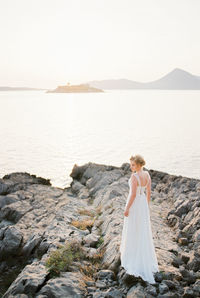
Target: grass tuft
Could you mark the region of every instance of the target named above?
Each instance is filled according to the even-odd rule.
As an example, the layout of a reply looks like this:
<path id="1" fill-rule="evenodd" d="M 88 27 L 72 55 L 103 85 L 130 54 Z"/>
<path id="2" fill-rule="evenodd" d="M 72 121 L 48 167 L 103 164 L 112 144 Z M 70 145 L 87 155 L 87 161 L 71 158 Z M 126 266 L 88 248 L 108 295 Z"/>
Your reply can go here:
<path id="1" fill-rule="evenodd" d="M 93 226 L 95 219 L 95 218 L 91 219 L 77 220 L 74 220 L 70 223 L 77 228 L 82 230 L 86 230 L 87 228 L 91 228 Z"/>

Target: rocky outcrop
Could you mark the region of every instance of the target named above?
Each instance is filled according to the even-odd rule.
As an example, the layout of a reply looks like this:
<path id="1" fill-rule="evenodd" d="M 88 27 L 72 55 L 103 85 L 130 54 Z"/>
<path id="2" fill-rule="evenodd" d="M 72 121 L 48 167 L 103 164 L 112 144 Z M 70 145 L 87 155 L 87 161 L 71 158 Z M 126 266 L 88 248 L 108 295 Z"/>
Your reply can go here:
<path id="1" fill-rule="evenodd" d="M 128 192 L 128 180 L 131 174 L 129 164 L 125 163 L 120 167 L 88 163 L 82 166 L 75 165 L 70 176 L 73 180 L 70 187 L 63 189 L 51 186 L 50 181 L 27 173 L 13 173 L 0 179 L 0 286 L 2 297 L 200 297 L 200 291 L 200 215 L 200 180 L 179 176 L 152 170 L 148 170 L 152 179 L 152 193 L 150 207 L 153 237 L 160 270 L 155 276 L 156 283 L 151 285 L 140 278 L 128 275 L 121 266 L 119 250 L 123 221 L 123 213 Z M 68 270 L 63 271 L 56 277 L 52 277 L 45 264 L 52 252 L 75 239 L 80 243 L 87 258 L 83 261 L 74 261 Z M 100 262 L 98 266 L 90 260 L 95 256 L 100 256 Z"/>

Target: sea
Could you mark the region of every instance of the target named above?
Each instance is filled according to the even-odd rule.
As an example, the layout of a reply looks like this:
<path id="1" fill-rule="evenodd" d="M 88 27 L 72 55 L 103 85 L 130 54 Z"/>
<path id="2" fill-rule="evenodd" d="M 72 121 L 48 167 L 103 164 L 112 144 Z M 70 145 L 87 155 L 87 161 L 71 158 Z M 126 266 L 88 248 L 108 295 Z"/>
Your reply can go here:
<path id="1" fill-rule="evenodd" d="M 148 170 L 152 169 L 166 172 L 170 174 L 200 179 L 200 90 L 106 90 L 102 93 L 48 93 L 44 91 L 0 91 L 1 114 L 0 121 L 0 179 L 6 174 L 17 172 L 27 172 L 50 180 L 52 186 L 64 188 L 70 186 L 72 179 L 70 175 L 75 164 L 80 166 L 90 162 L 116 166 L 120 166 L 124 163 L 129 163 L 130 155 L 141 154 L 147 162 L 145 166 Z"/>

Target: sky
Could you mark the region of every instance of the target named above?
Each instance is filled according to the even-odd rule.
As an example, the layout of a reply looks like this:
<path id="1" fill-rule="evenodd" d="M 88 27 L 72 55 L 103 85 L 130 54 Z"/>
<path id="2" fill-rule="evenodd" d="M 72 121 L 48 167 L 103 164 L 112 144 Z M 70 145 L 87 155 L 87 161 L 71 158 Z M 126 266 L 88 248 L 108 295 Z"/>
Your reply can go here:
<path id="1" fill-rule="evenodd" d="M 200 76 L 200 61 L 199 57 L 200 49 L 200 0 L 16 0 L 0 0 L 0 32 L 1 36 L 0 57 L 0 86 L 21 86 L 41 88 L 53 88 L 67 83 L 78 84 L 93 80 L 114 79 L 124 78 L 136 81 L 146 82 L 158 79 L 176 68 L 180 68 Z"/>

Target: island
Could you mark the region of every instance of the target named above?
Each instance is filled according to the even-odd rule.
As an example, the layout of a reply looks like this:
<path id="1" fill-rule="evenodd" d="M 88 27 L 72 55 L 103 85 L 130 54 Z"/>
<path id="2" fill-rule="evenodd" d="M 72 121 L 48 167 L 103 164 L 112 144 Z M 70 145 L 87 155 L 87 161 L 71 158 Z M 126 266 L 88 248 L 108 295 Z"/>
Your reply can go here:
<path id="1" fill-rule="evenodd" d="M 71 85 L 68 83 L 67 85 L 59 86 L 56 89 L 52 90 L 47 90 L 46 93 L 80 93 L 97 92 L 104 92 L 103 90 L 98 88 L 92 87 L 88 84 Z"/>

